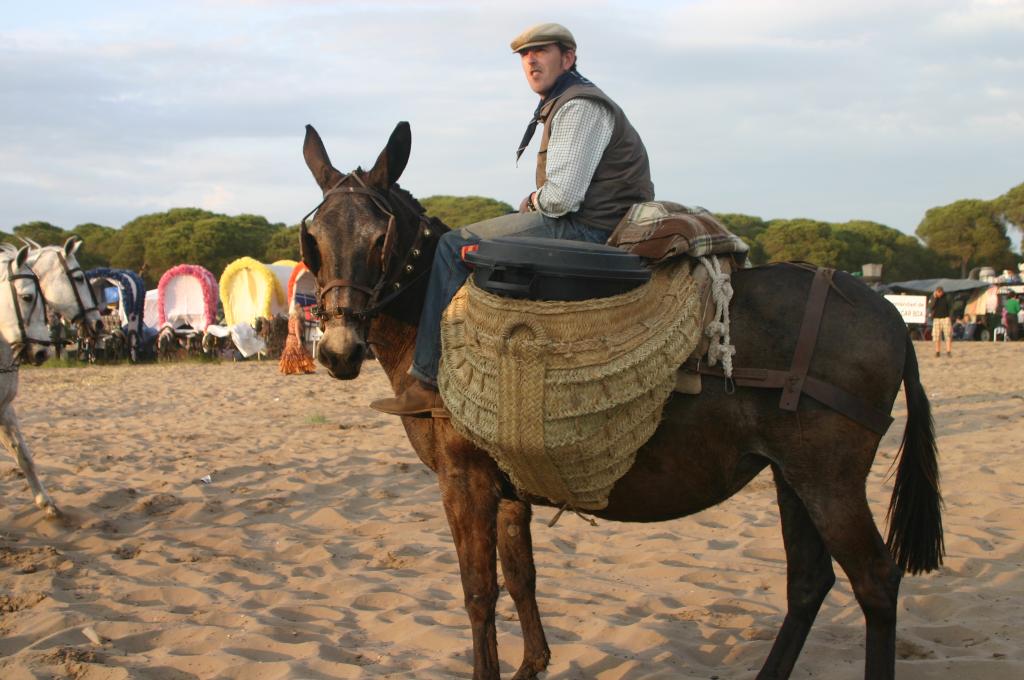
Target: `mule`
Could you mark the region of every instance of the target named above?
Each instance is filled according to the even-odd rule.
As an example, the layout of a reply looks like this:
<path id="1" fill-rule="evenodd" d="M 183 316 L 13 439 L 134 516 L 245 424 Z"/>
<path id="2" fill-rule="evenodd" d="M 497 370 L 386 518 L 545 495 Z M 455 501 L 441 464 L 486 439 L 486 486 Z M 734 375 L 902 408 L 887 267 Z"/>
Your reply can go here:
<path id="1" fill-rule="evenodd" d="M 610 521 L 649 522 L 677 519 L 716 505 L 739 491 L 767 466 L 774 475 L 787 562 L 787 613 L 758 679 L 789 677 L 820 606 L 835 581 L 833 557 L 847 574 L 866 621 L 865 677 L 876 680 L 894 678 L 898 586 L 904 572 L 934 571 L 942 562 L 943 542 L 937 454 L 928 400 L 921 385 L 915 353 L 901 317 L 888 302 L 849 275 L 835 273 L 808 374 L 843 389 L 883 414 L 889 414 L 903 382 L 909 411 L 890 506 L 888 544 L 880 536 L 866 499 L 866 480 L 882 435 L 804 395 L 796 412 L 779 410 L 779 390 L 728 387 L 724 380 L 706 380 L 700 396 L 674 394 L 668 399 L 660 428 L 638 452 L 634 466 L 614 485 L 607 507 L 592 514 Z M 318 133 L 308 125 L 302 153 L 325 197 L 300 225 L 301 256 L 317 282 L 322 333 L 316 356 L 335 379 L 355 379 L 371 345 L 397 395 L 414 379 L 408 374 L 431 256 L 443 226 L 426 218 L 418 202 L 396 184 L 408 160 L 411 140 L 408 124 L 398 125 L 372 169 L 343 174 L 333 167 Z M 551 504 L 516 490 L 488 454 L 458 435 L 447 419 L 402 418 L 409 441 L 422 461 L 437 474 L 442 502 L 455 544 L 473 640 L 474 680 L 497 680 L 499 669 L 494 618 L 497 594 L 496 552 L 521 622 L 525 653 L 514 680 L 536 678 L 548 665 L 550 654 L 538 610 L 530 528 L 531 504 Z M 734 296 L 730 307 L 736 366 L 786 369 L 793 355 L 813 273 L 796 267 L 767 267 L 738 271 L 733 277 Z"/>
<path id="2" fill-rule="evenodd" d="M 46 306 L 37 277 L 28 265 L 29 249 L 25 248 L 16 251 L 11 248 L 3 248 L 0 252 L 0 442 L 16 459 L 29 485 L 35 505 L 51 517 L 59 517 L 61 513 L 40 482 L 31 453 L 21 433 L 13 402 L 18 392 L 18 369 L 21 362 L 27 361 L 38 366 L 48 358 L 49 332 L 47 325 Z"/>

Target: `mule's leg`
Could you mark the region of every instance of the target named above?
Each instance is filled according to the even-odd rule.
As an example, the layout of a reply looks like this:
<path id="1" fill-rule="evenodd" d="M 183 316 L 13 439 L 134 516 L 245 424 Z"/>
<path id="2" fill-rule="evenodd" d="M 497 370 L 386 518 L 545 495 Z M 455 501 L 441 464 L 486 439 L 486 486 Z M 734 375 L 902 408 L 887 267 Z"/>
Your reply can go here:
<path id="1" fill-rule="evenodd" d="M 474 669 L 473 680 L 500 680 L 497 649 L 495 621 L 495 607 L 497 596 L 496 551 L 496 521 L 499 498 L 498 472 L 495 464 L 481 452 L 465 451 L 460 450 L 447 455 L 439 464 L 438 476 L 445 511 L 458 555 L 466 608 L 469 616 L 472 630 L 474 655 Z"/>
<path id="2" fill-rule="evenodd" d="M 42 510 L 50 517 L 60 517 L 60 511 L 46 492 L 38 477 L 34 461 L 27 445 L 20 431 L 16 414 L 13 405 L 9 403 L 0 411 L 0 443 L 14 455 L 30 487 L 36 507 Z"/>
<path id="3" fill-rule="evenodd" d="M 532 509 L 528 503 L 517 500 L 501 499 L 498 511 L 498 552 L 507 589 L 514 601 L 521 625 L 524 643 L 523 662 L 512 680 L 533 680 L 538 674 L 546 669 L 551 656 L 541 622 L 536 597 L 536 573 L 530 528 Z"/>
<path id="4" fill-rule="evenodd" d="M 817 484 L 819 493 L 813 501 L 797 487 L 829 551 L 847 574 L 856 598 L 862 609 L 866 622 L 865 678 L 869 680 L 893 680 L 895 673 L 895 646 L 898 588 L 903 573 L 891 557 L 874 522 L 867 502 L 863 481 L 856 481 L 857 475 L 850 474 L 844 481 L 852 483 L 834 485 L 826 489 Z"/>
<path id="5" fill-rule="evenodd" d="M 803 503 L 785 480 L 777 467 L 773 466 L 787 562 L 787 614 L 770 653 L 758 676 L 757 680 L 783 680 L 789 677 L 823 601 L 835 581 L 830 556 Z"/>

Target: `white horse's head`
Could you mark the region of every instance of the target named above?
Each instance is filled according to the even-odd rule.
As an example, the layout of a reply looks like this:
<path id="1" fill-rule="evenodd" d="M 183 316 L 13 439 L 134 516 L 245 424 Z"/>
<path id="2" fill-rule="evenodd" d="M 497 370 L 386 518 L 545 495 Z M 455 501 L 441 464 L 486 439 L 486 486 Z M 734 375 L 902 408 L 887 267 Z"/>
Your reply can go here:
<path id="1" fill-rule="evenodd" d="M 46 305 L 36 276 L 27 264 L 28 248 L 22 248 L 15 253 L 5 250 L 0 255 L 0 337 L 10 346 L 14 360 L 26 360 L 38 365 L 48 358 L 50 342 L 46 316 Z"/>
<path id="2" fill-rule="evenodd" d="M 79 264 L 75 255 L 83 242 L 78 236 L 71 236 L 62 246 L 41 246 L 30 240 L 25 241 L 31 248 L 29 252 L 28 264 L 39 278 L 39 283 L 48 304 L 63 317 L 74 324 L 82 324 L 91 335 L 103 328 L 95 294 Z"/>

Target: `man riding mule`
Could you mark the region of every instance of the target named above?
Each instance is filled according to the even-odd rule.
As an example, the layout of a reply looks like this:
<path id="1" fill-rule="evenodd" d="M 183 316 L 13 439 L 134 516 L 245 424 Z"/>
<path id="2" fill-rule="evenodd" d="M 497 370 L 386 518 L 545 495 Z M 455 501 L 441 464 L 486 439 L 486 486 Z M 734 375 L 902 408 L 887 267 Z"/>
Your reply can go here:
<path id="1" fill-rule="evenodd" d="M 576 70 L 576 41 L 568 29 L 552 22 L 531 27 L 510 42 L 512 50 L 519 54 L 529 87 L 541 98 L 517 151 L 517 160 L 527 147 L 539 122 L 544 126 L 537 162 L 536 189 L 523 200 L 519 213 L 494 218 L 443 235 L 436 249 L 426 299 L 418 327 L 415 355 L 409 372 L 417 379 L 400 396 L 374 401 L 370 406 L 388 414 L 448 416 L 436 387 L 441 353 L 441 316 L 470 273 L 460 254 L 483 239 L 507 236 L 535 236 L 603 243 L 631 205 L 653 199 L 647 152 L 641 139 L 618 105 Z"/>

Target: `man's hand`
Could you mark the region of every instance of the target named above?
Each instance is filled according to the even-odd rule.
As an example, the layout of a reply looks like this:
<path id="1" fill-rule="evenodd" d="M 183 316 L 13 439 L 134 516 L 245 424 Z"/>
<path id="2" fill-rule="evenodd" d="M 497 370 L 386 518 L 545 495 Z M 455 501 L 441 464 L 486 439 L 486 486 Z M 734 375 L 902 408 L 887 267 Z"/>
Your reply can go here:
<path id="1" fill-rule="evenodd" d="M 533 200 L 535 193 L 536 192 L 532 192 L 524 198 L 519 207 L 519 213 L 524 213 L 537 211 Z"/>

